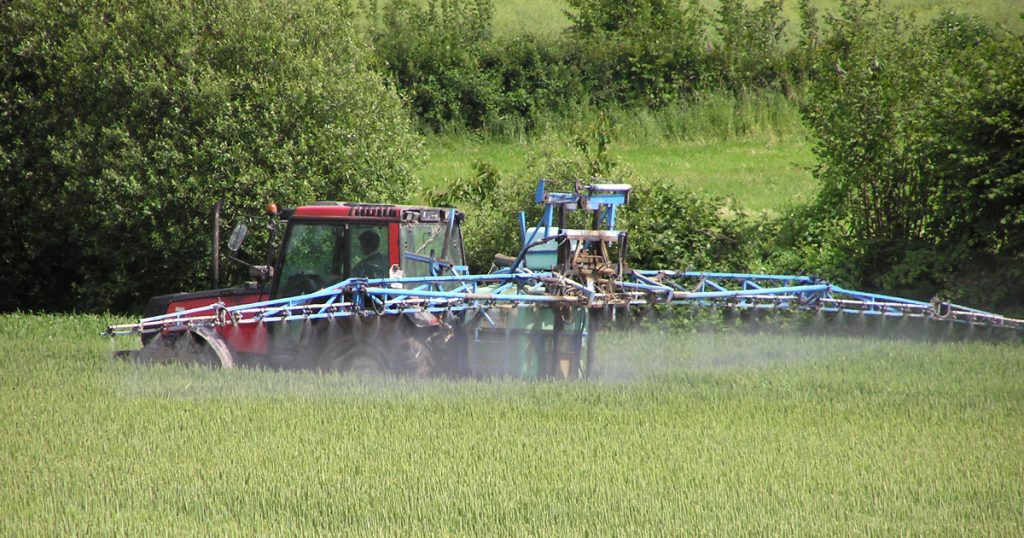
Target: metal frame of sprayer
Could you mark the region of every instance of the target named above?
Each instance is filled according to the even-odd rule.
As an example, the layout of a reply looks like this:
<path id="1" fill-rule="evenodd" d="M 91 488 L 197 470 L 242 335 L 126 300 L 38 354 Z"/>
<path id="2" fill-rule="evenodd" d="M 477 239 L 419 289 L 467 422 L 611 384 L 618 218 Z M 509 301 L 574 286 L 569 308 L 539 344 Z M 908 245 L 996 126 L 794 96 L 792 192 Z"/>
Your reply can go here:
<path id="1" fill-rule="evenodd" d="M 810 276 L 629 269 L 625 260 L 628 249 L 627 233 L 614 230 L 618 207 L 628 203 L 631 187 L 623 184 L 577 184 L 574 193 L 546 192 L 546 181 L 539 181 L 534 200 L 544 206 L 543 215 L 535 227 L 527 228 L 524 213 L 519 216 L 522 245 L 518 254 L 487 274 L 468 274 L 465 267 L 433 263 L 435 276 L 373 279 L 350 278 L 309 294 L 234 306 L 217 302 L 207 306 L 141 319 L 136 323 L 110 326 L 105 333 L 111 336 L 181 330 L 198 327 L 269 323 L 360 316 L 421 315 L 439 317 L 458 312 L 481 316 L 484 323 L 495 324 L 491 316 L 495 309 L 547 306 L 585 309 L 589 312 L 622 308 L 667 305 L 733 309 L 741 311 L 797 311 L 876 316 L 883 318 L 922 318 L 970 325 L 1024 330 L 1024 321 L 941 301 L 926 302 L 847 289 Z M 592 213 L 592 229 L 565 229 L 566 212 L 583 209 Z M 540 270 L 537 263 L 550 265 Z"/>

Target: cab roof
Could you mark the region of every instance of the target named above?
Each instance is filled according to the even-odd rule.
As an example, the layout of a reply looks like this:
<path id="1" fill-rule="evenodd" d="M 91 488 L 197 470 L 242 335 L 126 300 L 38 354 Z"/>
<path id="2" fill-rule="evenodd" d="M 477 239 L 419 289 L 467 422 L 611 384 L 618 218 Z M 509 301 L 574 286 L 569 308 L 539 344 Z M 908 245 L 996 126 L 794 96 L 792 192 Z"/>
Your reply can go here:
<path id="1" fill-rule="evenodd" d="M 335 218 L 349 220 L 389 221 L 394 222 L 447 222 L 450 209 L 405 205 L 356 203 L 346 202 L 322 201 L 309 205 L 297 207 L 291 210 L 286 209 L 282 213 L 285 218 L 308 218 L 312 219 L 323 218 Z M 461 222 L 465 216 L 462 212 L 456 211 L 456 219 Z"/>

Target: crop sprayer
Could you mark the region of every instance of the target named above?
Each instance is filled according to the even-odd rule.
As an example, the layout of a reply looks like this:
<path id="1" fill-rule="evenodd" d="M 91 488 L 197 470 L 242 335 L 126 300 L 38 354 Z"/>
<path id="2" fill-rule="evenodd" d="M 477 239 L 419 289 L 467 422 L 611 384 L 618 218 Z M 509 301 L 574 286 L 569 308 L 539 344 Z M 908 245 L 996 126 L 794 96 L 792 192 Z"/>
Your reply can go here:
<path id="1" fill-rule="evenodd" d="M 632 269 L 628 264 L 629 234 L 615 229 L 617 210 L 630 200 L 629 184 L 577 184 L 573 193 L 548 192 L 541 179 L 534 200 L 544 208 L 538 224 L 528 228 L 524 212 L 519 212 L 520 249 L 516 257 L 497 255 L 491 273 L 470 274 L 465 263 L 461 230 L 464 214 L 456 210 L 415 206 L 325 202 L 270 213 L 286 225 L 275 265 L 250 266 L 257 281 L 239 287 L 153 297 L 138 323 L 109 326 L 106 336 L 141 335 L 142 350 L 119 353 L 143 362 L 187 362 L 227 368 L 239 366 L 389 374 L 550 378 L 577 378 L 593 376 L 599 327 L 634 310 L 666 306 L 755 314 L 759 312 L 802 312 L 831 317 L 858 316 L 878 322 L 917 319 L 959 327 L 1024 332 L 1024 321 L 937 300 L 927 302 L 852 290 L 809 276 Z M 567 216 L 571 211 L 589 211 L 591 226 L 585 229 L 566 228 Z M 246 227 L 239 226 L 227 244 L 236 253 L 245 236 Z"/>

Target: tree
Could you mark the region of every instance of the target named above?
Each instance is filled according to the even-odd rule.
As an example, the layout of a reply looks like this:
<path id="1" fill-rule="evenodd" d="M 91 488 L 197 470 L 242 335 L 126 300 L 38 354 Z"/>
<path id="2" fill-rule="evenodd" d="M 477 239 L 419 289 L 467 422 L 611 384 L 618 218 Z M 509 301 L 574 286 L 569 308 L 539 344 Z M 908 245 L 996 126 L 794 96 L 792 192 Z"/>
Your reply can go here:
<path id="1" fill-rule="evenodd" d="M 717 10 L 715 23 L 720 39 L 715 55 L 720 63 L 719 69 L 725 82 L 735 90 L 745 86 L 764 87 L 779 82 L 785 73 L 785 55 L 781 46 L 784 34 L 785 20 L 782 15 L 782 0 L 766 0 L 759 6 L 748 6 L 744 0 L 722 0 Z"/>
<path id="2" fill-rule="evenodd" d="M 903 292 L 925 298 L 937 293 L 956 299 L 998 308 L 1018 307 L 1024 292 L 1024 138 L 1024 44 L 1020 35 L 998 37 L 973 20 L 948 13 L 929 25 L 915 25 L 879 8 L 874 3 L 843 1 L 840 16 L 831 20 L 815 62 L 816 76 L 809 86 L 806 118 L 816 139 L 814 150 L 820 162 L 816 175 L 823 186 L 817 203 L 819 212 L 831 225 L 831 259 L 846 261 L 839 272 L 857 285 Z"/>
<path id="3" fill-rule="evenodd" d="M 954 297 L 1024 312 L 1024 35 L 1008 35 L 998 40 L 991 31 L 973 19 L 948 14 L 938 19 L 927 31 L 938 49 L 951 52 L 935 64 L 936 70 L 925 91 L 930 97 L 924 120 L 931 134 L 925 147 L 934 164 L 934 217 L 931 221 L 930 234 L 936 238 L 936 255 L 946 261 L 945 292 Z"/>
<path id="4" fill-rule="evenodd" d="M 375 23 L 370 33 L 378 57 L 408 98 L 414 111 L 432 131 L 439 132 L 448 124 L 465 125 L 478 129 L 495 116 L 500 101 L 499 82 L 492 72 L 482 68 L 481 61 L 485 43 L 490 39 L 493 14 L 492 0 L 455 0 L 429 1 L 426 6 L 415 0 L 392 0 L 378 12 L 376 3 L 366 16 Z"/>
<path id="5" fill-rule="evenodd" d="M 269 200 L 289 205 L 323 198 L 399 202 L 412 189 L 418 144 L 398 96 L 370 69 L 365 48 L 350 29 L 350 13 L 328 0 L 303 3 L 269 0 L 57 2 L 45 0 L 17 0 L 0 7 L 0 184 L 7 214 L 0 244 L 5 270 L 0 277 L 0 309 L 89 310 L 140 308 L 149 294 L 203 286 L 209 261 L 209 207 L 223 198 L 227 220 L 255 213 Z"/>

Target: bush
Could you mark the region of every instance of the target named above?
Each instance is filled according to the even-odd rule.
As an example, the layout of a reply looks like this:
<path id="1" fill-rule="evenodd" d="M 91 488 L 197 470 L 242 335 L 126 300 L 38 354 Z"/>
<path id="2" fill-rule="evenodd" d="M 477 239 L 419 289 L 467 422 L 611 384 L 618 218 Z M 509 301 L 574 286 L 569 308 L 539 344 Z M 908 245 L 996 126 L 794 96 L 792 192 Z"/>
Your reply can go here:
<path id="1" fill-rule="evenodd" d="M 0 242 L 3 260 L 1 309 L 91 310 L 140 308 L 151 294 L 203 286 L 209 261 L 208 210 L 217 199 L 224 199 L 226 221 L 257 212 L 268 200 L 290 205 L 324 198 L 400 202 L 412 187 L 417 143 L 397 95 L 370 68 L 366 53 L 350 29 L 350 14 L 330 0 L 299 4 L 284 1 L 222 0 L 214 2 L 58 2 L 24 0 L 5 5 L 0 12 L 0 188 L 9 210 Z"/>
<path id="2" fill-rule="evenodd" d="M 597 103 L 640 103 L 657 106 L 673 101 L 681 95 L 703 86 L 705 73 L 704 51 L 706 44 L 707 14 L 697 1 L 692 1 L 683 6 L 678 1 L 662 0 L 640 0 L 625 2 L 614 0 L 568 0 L 572 11 L 567 12 L 571 25 L 569 31 L 571 50 L 570 63 L 578 67 L 589 94 Z"/>
<path id="3" fill-rule="evenodd" d="M 636 180 L 630 205 L 623 210 L 620 227 L 629 231 L 630 263 L 632 267 L 647 269 L 695 270 L 708 271 L 743 271 L 757 266 L 761 256 L 757 246 L 763 235 L 749 232 L 756 224 L 741 213 L 729 210 L 721 200 L 691 192 L 672 182 L 661 180 Z"/>
<path id="4" fill-rule="evenodd" d="M 928 252 L 942 270 L 942 292 L 953 298 L 1008 309 L 1024 314 L 1024 35 L 1009 35 L 997 40 L 978 21 L 952 15 L 939 18 L 928 30 L 929 39 L 943 55 L 932 63 L 935 70 L 924 90 L 929 99 L 920 119 L 927 137 L 924 143 L 926 155 L 933 163 L 932 212 L 928 229 L 935 246 Z"/>
<path id="5" fill-rule="evenodd" d="M 1011 34 L 999 40 L 972 20 L 948 14 L 929 26 L 915 26 L 873 5 L 848 2 L 823 36 L 823 49 L 816 58 L 816 76 L 809 87 L 806 119 L 816 138 L 815 152 L 822 163 L 815 175 L 823 182 L 817 208 L 833 225 L 836 235 L 828 240 L 833 259 L 847 260 L 846 278 L 861 286 L 904 293 L 926 299 L 935 294 L 1000 309 L 1019 307 L 1024 293 L 1024 168 L 1024 38 Z"/>
<path id="6" fill-rule="evenodd" d="M 582 102 L 584 93 L 583 84 L 576 69 L 564 62 L 564 56 L 557 44 L 546 42 L 528 34 L 508 39 L 498 39 L 490 43 L 483 52 L 480 62 L 480 69 L 496 78 L 500 96 L 496 103 L 496 113 L 485 127 L 492 134 L 506 134 L 517 135 L 535 131 L 540 119 L 554 112 L 567 110 L 575 103 Z"/>
<path id="7" fill-rule="evenodd" d="M 785 81 L 787 67 L 782 42 L 785 21 L 782 16 L 782 0 L 766 0 L 758 7 L 748 7 L 744 0 L 722 0 L 716 13 L 715 27 L 718 33 L 720 42 L 712 54 L 713 60 L 717 65 L 715 71 L 721 73 L 723 84 L 735 90 L 750 87 L 769 87 Z"/>
<path id="8" fill-rule="evenodd" d="M 523 129 L 531 129 L 538 113 L 557 108 L 563 103 L 575 99 L 578 84 L 574 73 L 566 68 L 557 47 L 529 35 L 507 38 L 493 38 L 492 33 L 493 3 L 489 0 L 452 0 L 423 4 L 415 0 L 393 0 L 381 7 L 374 6 L 367 10 L 367 17 L 374 23 L 370 33 L 382 70 L 390 76 L 407 99 L 426 130 L 436 132 L 464 129 L 501 131 L 505 124 L 518 125 Z"/>
<path id="9" fill-rule="evenodd" d="M 429 129 L 438 132 L 446 125 L 453 123 L 479 129 L 494 113 L 499 90 L 496 79 L 479 69 L 482 46 L 490 37 L 493 6 L 489 0 L 473 0 L 431 1 L 425 6 L 415 0 L 392 0 L 377 12 L 371 11 L 368 15 L 372 21 L 380 20 L 370 33 L 377 55 L 383 67 L 410 102 L 415 113 Z"/>
<path id="10" fill-rule="evenodd" d="M 701 91 L 727 89 L 738 95 L 769 88 L 791 94 L 800 92 L 790 79 L 801 80 L 806 75 L 805 56 L 786 51 L 782 44 L 783 20 L 779 0 L 767 0 L 752 8 L 738 0 L 724 1 L 713 17 L 698 0 L 684 2 L 659 0 L 569 0 L 569 29 L 558 38 L 540 38 L 528 33 L 512 37 L 492 35 L 493 0 L 385 0 L 381 2 L 361 2 L 380 69 L 389 75 L 410 103 L 424 130 L 433 132 L 467 130 L 500 135 L 518 135 L 532 131 L 546 117 L 574 114 L 580 105 L 660 108 L 684 101 Z"/>

